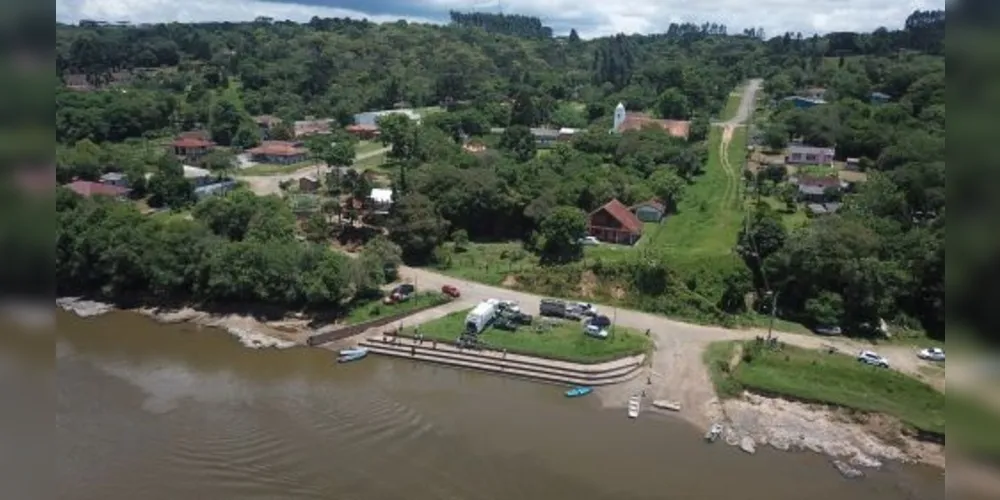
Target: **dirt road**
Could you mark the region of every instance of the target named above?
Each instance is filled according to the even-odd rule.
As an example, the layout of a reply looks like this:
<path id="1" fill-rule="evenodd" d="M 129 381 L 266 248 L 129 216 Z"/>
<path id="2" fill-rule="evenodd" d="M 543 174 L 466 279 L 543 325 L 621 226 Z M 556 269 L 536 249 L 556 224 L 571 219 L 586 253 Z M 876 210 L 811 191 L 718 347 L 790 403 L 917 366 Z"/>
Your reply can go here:
<path id="1" fill-rule="evenodd" d="M 725 122 L 718 123 L 717 125 L 726 126 L 738 126 L 745 123 L 749 118 L 755 108 L 757 95 L 763 84 L 763 79 L 751 79 L 743 89 L 741 101 L 736 114 L 733 118 Z"/>
<path id="2" fill-rule="evenodd" d="M 264 175 L 244 176 L 236 175 L 236 179 L 246 182 L 255 194 L 262 196 L 281 193 L 279 185 L 283 182 L 297 179 L 309 174 L 325 175 L 330 170 L 324 165 L 317 164 L 301 168 L 288 174 Z M 365 153 L 360 153 L 356 155 L 356 162 L 388 152 L 390 148 L 387 147 Z"/>

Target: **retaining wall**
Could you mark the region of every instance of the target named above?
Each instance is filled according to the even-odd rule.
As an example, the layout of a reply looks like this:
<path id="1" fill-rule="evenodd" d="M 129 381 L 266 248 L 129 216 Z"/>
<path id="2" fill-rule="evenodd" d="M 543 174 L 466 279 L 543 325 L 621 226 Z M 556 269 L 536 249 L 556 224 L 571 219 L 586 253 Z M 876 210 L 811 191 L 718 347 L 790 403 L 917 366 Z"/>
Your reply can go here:
<path id="1" fill-rule="evenodd" d="M 371 321 L 348 326 L 331 331 L 312 335 L 308 337 L 306 343 L 310 346 L 316 346 L 357 335 L 369 329 L 384 326 L 391 323 L 399 321 L 407 317 L 430 309 L 448 304 L 447 300 L 446 302 L 431 304 L 407 311 L 388 316 Z"/>

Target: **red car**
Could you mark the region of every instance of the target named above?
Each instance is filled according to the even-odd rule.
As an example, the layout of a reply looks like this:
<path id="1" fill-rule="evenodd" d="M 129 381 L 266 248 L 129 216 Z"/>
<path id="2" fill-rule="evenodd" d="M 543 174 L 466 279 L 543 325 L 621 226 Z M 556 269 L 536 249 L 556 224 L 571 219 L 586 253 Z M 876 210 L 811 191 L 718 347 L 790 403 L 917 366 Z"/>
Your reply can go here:
<path id="1" fill-rule="evenodd" d="M 451 297 L 456 298 L 460 297 L 460 292 L 456 286 L 450 285 L 444 285 L 442 288 L 442 293 Z"/>

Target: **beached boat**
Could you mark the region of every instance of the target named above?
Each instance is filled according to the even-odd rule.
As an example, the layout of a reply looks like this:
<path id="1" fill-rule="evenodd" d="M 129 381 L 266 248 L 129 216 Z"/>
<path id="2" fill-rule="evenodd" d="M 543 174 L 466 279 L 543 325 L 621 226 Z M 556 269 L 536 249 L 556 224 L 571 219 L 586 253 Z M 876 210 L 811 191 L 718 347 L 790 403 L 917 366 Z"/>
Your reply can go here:
<path id="1" fill-rule="evenodd" d="M 358 348 L 349 353 L 340 355 L 337 359 L 338 363 L 343 363 L 355 361 L 364 358 L 369 352 L 367 348 Z"/>
<path id="2" fill-rule="evenodd" d="M 565 397 L 577 397 L 584 396 L 591 393 L 594 389 L 592 387 L 582 386 L 578 386 L 570 389 L 565 392 Z"/>
<path id="3" fill-rule="evenodd" d="M 713 442 L 719 438 L 723 432 L 723 426 L 719 423 L 714 423 L 706 434 L 705 439 L 710 442 Z"/>
<path id="4" fill-rule="evenodd" d="M 367 352 L 367 349 L 363 347 L 357 347 L 353 348 L 342 349 L 337 353 L 341 356 L 345 356 L 357 354 L 363 352 Z"/>
<path id="5" fill-rule="evenodd" d="M 656 400 L 651 404 L 655 407 L 661 409 L 673 411 L 681 411 L 681 406 L 679 402 L 667 400 Z"/>
<path id="6" fill-rule="evenodd" d="M 639 395 L 634 395 L 629 399 L 628 404 L 628 414 L 629 418 L 637 418 L 640 412 L 640 403 L 641 399 Z"/>

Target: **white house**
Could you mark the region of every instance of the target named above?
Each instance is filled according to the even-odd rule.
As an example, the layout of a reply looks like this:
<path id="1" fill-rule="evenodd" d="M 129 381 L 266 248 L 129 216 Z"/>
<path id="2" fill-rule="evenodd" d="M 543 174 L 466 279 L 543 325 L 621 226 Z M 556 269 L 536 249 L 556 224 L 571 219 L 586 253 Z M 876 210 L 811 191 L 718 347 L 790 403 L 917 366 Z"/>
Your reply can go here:
<path id="1" fill-rule="evenodd" d="M 392 205 L 393 189 L 378 188 L 372 188 L 369 198 L 375 213 L 386 213 Z"/>

